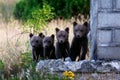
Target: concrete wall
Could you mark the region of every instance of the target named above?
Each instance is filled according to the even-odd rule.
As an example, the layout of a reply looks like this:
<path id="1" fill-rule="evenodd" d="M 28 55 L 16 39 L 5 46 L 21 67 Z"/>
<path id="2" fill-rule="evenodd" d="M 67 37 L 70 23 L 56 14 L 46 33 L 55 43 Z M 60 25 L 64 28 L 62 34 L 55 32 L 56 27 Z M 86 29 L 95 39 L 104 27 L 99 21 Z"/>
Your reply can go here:
<path id="1" fill-rule="evenodd" d="M 91 59 L 119 59 L 120 61 L 120 0 L 91 0 L 91 9 L 90 13 L 91 17 L 90 16 L 91 22 L 90 21 L 91 30 L 91 48 L 90 53 Z"/>

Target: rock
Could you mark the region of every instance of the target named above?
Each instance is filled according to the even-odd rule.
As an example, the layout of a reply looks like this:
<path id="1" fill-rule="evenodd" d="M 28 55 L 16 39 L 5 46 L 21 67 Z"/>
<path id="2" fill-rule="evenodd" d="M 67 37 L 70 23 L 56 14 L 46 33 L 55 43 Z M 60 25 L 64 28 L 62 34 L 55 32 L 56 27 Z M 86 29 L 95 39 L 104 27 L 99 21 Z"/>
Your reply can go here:
<path id="1" fill-rule="evenodd" d="M 92 64 L 91 62 L 84 60 L 81 65 L 80 72 L 94 72 L 95 70 L 95 69 Z"/>
<path id="2" fill-rule="evenodd" d="M 71 61 L 71 59 L 72 58 L 69 57 L 65 58 L 65 61 Z"/>
<path id="3" fill-rule="evenodd" d="M 120 77 L 117 76 L 117 78 L 116 76 L 114 80 L 120 80 Z"/>
<path id="4" fill-rule="evenodd" d="M 50 68 L 53 68 L 53 71 L 63 71 L 65 67 L 64 67 L 64 63 L 62 59 L 54 60 L 53 62 L 49 62 L 48 64 L 51 65 Z M 63 68 L 64 67 L 64 68 Z M 62 69 L 63 69 L 63 70 Z"/>
<path id="5" fill-rule="evenodd" d="M 99 79 L 98 78 L 98 74 L 97 73 L 93 73 L 92 75 L 91 73 L 91 77 L 95 80 Z"/>
<path id="6" fill-rule="evenodd" d="M 64 65 L 60 65 L 58 66 L 58 70 L 56 70 L 61 72 L 62 71 L 68 71 L 69 70 L 65 64 Z"/>
<path id="7" fill-rule="evenodd" d="M 82 76 L 81 76 L 79 80 L 86 80 L 86 78 Z"/>
<path id="8" fill-rule="evenodd" d="M 38 62 L 36 67 L 36 71 L 38 71 L 44 68 L 46 68 L 51 71 L 51 70 L 54 71 L 59 71 L 59 68 L 58 70 L 59 66 L 64 65 L 63 61 L 60 59 L 56 59 L 58 60 L 42 60 Z"/>
<path id="9" fill-rule="evenodd" d="M 78 71 L 81 67 L 82 62 L 77 62 L 73 61 L 75 62 L 65 62 L 66 67 L 67 65 L 68 70 L 75 72 L 79 72 Z"/>
<path id="10" fill-rule="evenodd" d="M 119 72 L 120 72 L 120 62 L 118 61 L 111 61 L 109 62 L 102 62 L 102 63 L 99 67 L 95 68 L 97 69 L 97 72 L 111 72 L 115 71 L 116 73 L 116 71 Z"/>
<path id="11" fill-rule="evenodd" d="M 110 65 L 111 70 L 115 71 L 117 71 L 115 70 L 120 71 L 120 62 L 116 61 L 118 62 L 114 61 L 111 61 L 113 62 L 107 62 L 102 64 L 104 68 L 105 67 L 108 66 L 109 67 Z"/>
<path id="12" fill-rule="evenodd" d="M 51 72 L 59 72 L 63 71 L 61 72 L 66 71 L 81 72 L 110 72 L 114 71 L 116 72 L 120 72 L 120 61 L 109 61 L 109 62 L 97 60 L 98 61 L 91 61 L 83 60 L 78 62 L 74 61 L 71 61 L 69 57 L 64 60 L 66 61 L 61 60 L 63 59 L 52 60 L 54 59 L 48 60 L 41 60 L 37 63 L 36 70 L 37 71 L 46 69 Z"/>

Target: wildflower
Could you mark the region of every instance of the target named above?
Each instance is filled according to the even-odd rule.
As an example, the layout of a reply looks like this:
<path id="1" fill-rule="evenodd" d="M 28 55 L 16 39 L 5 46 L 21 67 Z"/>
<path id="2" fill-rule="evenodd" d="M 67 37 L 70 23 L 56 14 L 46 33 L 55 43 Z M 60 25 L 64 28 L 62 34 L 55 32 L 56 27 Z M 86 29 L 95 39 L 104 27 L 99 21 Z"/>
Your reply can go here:
<path id="1" fill-rule="evenodd" d="M 74 80 L 75 75 L 74 74 L 72 71 L 65 71 L 64 73 L 63 71 L 63 76 L 69 78 L 70 80 Z"/>

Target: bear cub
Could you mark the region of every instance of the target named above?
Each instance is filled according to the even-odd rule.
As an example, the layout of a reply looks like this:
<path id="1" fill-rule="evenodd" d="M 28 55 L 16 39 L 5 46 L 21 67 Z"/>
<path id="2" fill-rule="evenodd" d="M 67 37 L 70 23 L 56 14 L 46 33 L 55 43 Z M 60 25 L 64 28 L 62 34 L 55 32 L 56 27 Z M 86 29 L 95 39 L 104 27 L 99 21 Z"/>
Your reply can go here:
<path id="1" fill-rule="evenodd" d="M 70 49 L 70 56 L 72 61 L 75 61 L 77 56 L 79 56 L 79 60 L 84 60 L 86 56 L 86 54 L 88 50 L 88 40 L 87 35 L 89 31 L 89 26 L 87 22 L 85 22 L 85 23 L 81 25 L 75 22 L 73 24 L 73 31 L 74 35 Z M 82 50 L 82 55 L 81 53 Z"/>
<path id="2" fill-rule="evenodd" d="M 37 62 L 39 58 L 39 57 L 43 58 L 43 46 L 42 41 L 44 37 L 44 36 L 41 32 L 38 36 L 31 33 L 29 35 L 30 39 L 30 43 L 32 48 L 32 54 L 33 60 Z"/>
<path id="3" fill-rule="evenodd" d="M 43 42 L 43 47 L 44 55 L 43 53 L 44 59 L 56 59 L 55 53 L 54 40 L 54 35 L 52 34 L 53 35 L 44 37 Z"/>
<path id="4" fill-rule="evenodd" d="M 65 58 L 69 56 L 69 43 L 68 39 L 69 33 L 69 28 L 67 28 L 69 27 L 65 28 L 65 30 L 61 30 L 57 28 L 56 29 L 56 39 L 57 39 L 55 52 L 57 59 L 59 58 L 63 58 L 65 61 Z"/>

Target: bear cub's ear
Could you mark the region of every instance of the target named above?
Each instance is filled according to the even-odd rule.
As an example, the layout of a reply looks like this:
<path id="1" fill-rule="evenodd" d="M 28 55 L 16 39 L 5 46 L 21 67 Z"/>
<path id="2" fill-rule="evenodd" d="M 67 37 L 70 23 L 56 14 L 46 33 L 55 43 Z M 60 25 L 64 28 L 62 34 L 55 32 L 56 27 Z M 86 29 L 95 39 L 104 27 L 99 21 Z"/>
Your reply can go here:
<path id="1" fill-rule="evenodd" d="M 53 34 L 51 36 L 54 40 L 54 34 Z"/>
<path id="2" fill-rule="evenodd" d="M 44 33 L 39 33 L 39 36 L 43 38 L 46 37 L 42 34 Z"/>
<path id="3" fill-rule="evenodd" d="M 84 24 L 84 26 L 88 26 L 88 22 L 84 22 L 83 26 Z"/>
<path id="4" fill-rule="evenodd" d="M 77 22 L 73 22 L 73 26 L 76 26 L 78 23 Z"/>
<path id="5" fill-rule="evenodd" d="M 31 32 L 29 35 L 30 39 L 33 35 Z"/>
<path id="6" fill-rule="evenodd" d="M 67 28 L 69 27 L 65 28 L 65 30 L 68 34 L 69 32 L 69 28 Z"/>
<path id="7" fill-rule="evenodd" d="M 56 33 L 61 29 L 56 28 L 55 27 Z"/>

